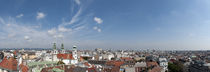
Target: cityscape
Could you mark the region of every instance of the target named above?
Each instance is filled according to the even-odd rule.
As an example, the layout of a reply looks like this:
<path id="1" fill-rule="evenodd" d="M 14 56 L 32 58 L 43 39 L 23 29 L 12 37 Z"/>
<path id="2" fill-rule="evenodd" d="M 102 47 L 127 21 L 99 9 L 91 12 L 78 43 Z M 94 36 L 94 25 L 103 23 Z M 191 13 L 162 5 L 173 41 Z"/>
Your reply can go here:
<path id="1" fill-rule="evenodd" d="M 141 50 L 137 51 L 131 50 L 115 50 L 117 51 L 109 50 L 104 50 L 101 48 L 97 48 L 94 50 L 79 50 L 78 51 L 77 46 L 73 46 L 70 50 L 66 50 L 63 43 L 59 46 L 56 45 L 54 42 L 51 49 L 40 49 L 28 50 L 22 49 L 16 50 L 10 49 L 12 50 L 2 50 L 0 54 L 1 61 L 0 64 L 0 71 L 3 72 L 208 72 L 210 71 L 209 66 L 210 68 L 210 51 L 176 51 L 172 51 L 152 50 Z"/>
<path id="2" fill-rule="evenodd" d="M 0 0 L 0 72 L 210 72 L 210 0 Z"/>

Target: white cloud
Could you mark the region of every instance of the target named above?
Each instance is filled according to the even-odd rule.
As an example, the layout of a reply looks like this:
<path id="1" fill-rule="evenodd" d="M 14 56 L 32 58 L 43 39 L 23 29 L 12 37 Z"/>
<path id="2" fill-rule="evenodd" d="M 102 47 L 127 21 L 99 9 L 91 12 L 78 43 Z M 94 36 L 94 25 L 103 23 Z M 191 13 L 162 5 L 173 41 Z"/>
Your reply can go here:
<path id="1" fill-rule="evenodd" d="M 53 29 L 51 29 L 47 31 L 49 35 L 55 35 L 57 31 L 56 30 L 54 27 Z"/>
<path id="2" fill-rule="evenodd" d="M 99 32 L 101 32 L 101 29 L 96 30 Z"/>
<path id="3" fill-rule="evenodd" d="M 9 35 L 8 33 L 8 38 L 16 37 L 14 36 L 17 34 L 13 33 L 10 33 Z"/>
<path id="4" fill-rule="evenodd" d="M 65 37 L 61 34 L 57 35 L 58 38 L 62 38 Z"/>
<path id="5" fill-rule="evenodd" d="M 7 24 L 8 27 L 12 25 L 11 24 Z"/>
<path id="6" fill-rule="evenodd" d="M 26 40 L 29 40 L 31 38 L 28 36 L 24 36 L 25 41 Z"/>
<path id="7" fill-rule="evenodd" d="M 95 30 L 97 30 L 99 28 L 96 26 L 92 28 Z"/>
<path id="8" fill-rule="evenodd" d="M 20 18 L 25 15 L 22 14 L 20 14 L 16 16 L 16 18 Z"/>
<path id="9" fill-rule="evenodd" d="M 36 17 L 37 19 L 41 19 L 45 17 L 46 15 L 42 12 L 38 12 Z"/>
<path id="10" fill-rule="evenodd" d="M 73 29 L 69 29 L 62 26 L 59 26 L 58 29 L 58 31 L 63 32 L 73 31 L 71 30 Z"/>
<path id="11" fill-rule="evenodd" d="M 79 6 L 81 2 L 80 1 L 80 0 L 75 0 L 75 1 Z"/>
<path id="12" fill-rule="evenodd" d="M 101 32 L 101 29 L 96 26 L 94 26 L 93 29 L 99 32 Z"/>
<path id="13" fill-rule="evenodd" d="M 49 44 L 53 42 L 58 42 L 55 40 L 65 37 L 65 35 L 68 35 L 68 37 L 69 38 L 64 39 L 70 41 L 69 37 L 72 35 L 77 35 L 71 32 L 67 32 L 64 34 L 62 34 L 58 33 L 58 29 L 54 28 L 47 30 L 38 29 L 33 26 L 30 26 L 26 24 L 19 22 L 15 21 L 16 17 L 14 18 L 4 18 L 4 19 L 0 17 L 0 40 L 4 40 L 5 41 L 0 41 L 0 45 L 3 47 L 7 48 L 18 48 L 16 47 L 29 48 L 34 47 L 38 48 L 49 47 Z M 74 33 L 77 33 L 75 30 Z M 14 45 L 11 45 L 12 44 Z"/>
<path id="14" fill-rule="evenodd" d="M 103 23 L 103 20 L 101 18 L 95 17 L 94 16 L 94 21 L 95 21 L 99 24 Z"/>
<path id="15" fill-rule="evenodd" d="M 75 31 L 79 31 L 85 28 L 85 26 L 79 26 L 79 27 L 72 29 Z"/>
<path id="16" fill-rule="evenodd" d="M 28 36 L 24 36 L 24 39 L 29 42 L 32 42 L 32 39 Z"/>
<path id="17" fill-rule="evenodd" d="M 99 32 L 101 32 L 101 29 L 99 27 L 95 26 L 94 25 L 93 30 L 95 30 Z"/>
<path id="18" fill-rule="evenodd" d="M 0 23 L 5 24 L 5 23 L 4 19 L 0 17 Z"/>
<path id="19" fill-rule="evenodd" d="M 87 17 L 80 17 L 83 11 L 83 8 L 85 8 L 80 1 L 81 0 L 75 0 L 74 5 L 78 5 L 78 8 L 77 6 L 73 6 L 76 11 L 75 11 L 70 15 L 74 16 L 70 19 L 71 20 L 65 21 L 56 27 L 55 27 L 48 29 L 40 29 L 39 27 L 35 26 L 31 26 L 27 24 L 25 24 L 19 21 L 16 21 L 17 18 L 20 18 L 26 16 L 22 14 L 15 16 L 17 17 L 3 18 L 0 17 L 0 31 L 2 31 L 2 33 L 0 33 L 0 39 L 4 39 L 4 41 L 0 41 L 0 45 L 3 47 L 43 47 L 49 47 L 49 44 L 53 42 L 58 42 L 58 40 L 65 37 L 66 38 L 61 40 L 65 40 L 67 42 L 71 42 L 75 41 L 71 39 L 75 39 L 79 36 L 83 36 L 84 34 L 85 33 L 81 30 L 90 29 L 85 27 L 89 27 L 88 24 L 88 20 L 91 19 L 92 15 L 87 15 Z M 45 13 L 41 12 L 37 12 L 36 15 L 35 14 L 37 20 L 40 20 L 46 17 L 48 15 Z M 97 31 L 101 32 L 101 30 L 97 28 L 95 31 Z M 12 39 L 13 38 L 14 41 L 11 41 L 11 37 Z M 14 45 L 9 45 L 9 44 L 13 44 Z M 87 32 L 86 35 L 88 32 L 87 30 Z M 79 11 L 78 9 L 79 7 Z M 10 38 L 8 38 L 9 36 Z M 32 41 L 33 39 L 33 43 Z M 69 26 L 70 25 L 72 26 Z M 63 33 L 64 32 L 66 33 Z M 82 32 L 84 33 L 81 33 Z"/>

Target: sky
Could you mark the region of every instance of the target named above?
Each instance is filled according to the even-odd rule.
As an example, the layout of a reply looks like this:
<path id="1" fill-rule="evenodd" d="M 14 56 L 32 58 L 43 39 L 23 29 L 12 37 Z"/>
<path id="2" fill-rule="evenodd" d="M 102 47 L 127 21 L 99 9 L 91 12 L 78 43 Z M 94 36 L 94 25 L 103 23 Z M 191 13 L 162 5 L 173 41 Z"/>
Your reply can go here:
<path id="1" fill-rule="evenodd" d="M 74 44 L 80 49 L 93 49 L 98 48 L 118 50 L 117 49 L 139 50 L 146 49 L 169 50 L 210 50 L 210 0 L 0 0 L 0 48 L 52 48 L 53 42 L 57 43 L 58 49 L 63 42 L 66 49 L 71 49 Z"/>

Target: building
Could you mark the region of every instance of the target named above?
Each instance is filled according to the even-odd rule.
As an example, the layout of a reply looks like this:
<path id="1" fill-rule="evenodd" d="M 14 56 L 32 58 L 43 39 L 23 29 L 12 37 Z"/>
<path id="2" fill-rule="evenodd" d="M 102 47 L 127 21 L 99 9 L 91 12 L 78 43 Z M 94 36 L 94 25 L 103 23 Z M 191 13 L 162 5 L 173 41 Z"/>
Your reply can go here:
<path id="1" fill-rule="evenodd" d="M 53 50 L 52 57 L 52 61 L 59 61 L 58 57 L 57 59 L 58 50 L 56 48 L 56 43 L 54 43 L 53 46 Z"/>
<path id="2" fill-rule="evenodd" d="M 61 62 L 62 60 L 65 64 L 69 65 L 70 64 L 77 64 L 78 62 L 77 51 L 77 47 L 75 46 L 73 46 L 72 54 L 66 53 L 64 49 L 64 45 L 62 43 L 62 46 L 61 44 L 62 52 L 56 55 L 58 56 L 56 58 L 60 60 Z"/>
<path id="3" fill-rule="evenodd" d="M 165 71 L 168 71 L 168 62 L 166 58 L 159 58 L 159 64 L 162 68 L 163 67 L 164 72 Z"/>
<path id="4" fill-rule="evenodd" d="M 2 60 L 0 60 L 1 61 L 0 64 L 0 72 L 28 72 L 28 68 L 25 64 L 21 63 L 23 62 L 22 59 L 21 55 L 18 59 L 17 56 L 16 51 L 14 51 L 12 55 L 11 53 L 11 56 L 4 56 Z"/>

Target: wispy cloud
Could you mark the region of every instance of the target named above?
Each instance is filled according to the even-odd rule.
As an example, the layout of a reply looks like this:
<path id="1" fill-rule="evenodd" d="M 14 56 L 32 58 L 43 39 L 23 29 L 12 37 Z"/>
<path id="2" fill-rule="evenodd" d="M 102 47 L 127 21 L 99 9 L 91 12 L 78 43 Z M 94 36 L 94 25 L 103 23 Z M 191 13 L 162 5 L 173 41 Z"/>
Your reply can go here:
<path id="1" fill-rule="evenodd" d="M 41 19 L 45 17 L 46 15 L 42 12 L 38 12 L 36 18 L 37 19 Z"/>
<path id="2" fill-rule="evenodd" d="M 35 44 L 40 45 L 40 47 L 42 46 L 45 47 L 43 46 L 47 47 L 45 45 L 40 43 L 41 42 L 48 42 L 53 41 L 48 34 L 49 33 L 45 30 L 40 30 L 36 29 L 31 26 L 25 26 L 28 25 L 20 22 L 18 22 L 14 19 L 16 18 L 9 17 L 11 18 L 1 18 L 0 16 L 0 19 L 4 22 L 1 22 L 0 27 L 1 34 L 0 35 L 1 39 L 4 39 L 4 42 L 0 41 L 0 45 L 4 47 L 35 47 L 34 43 Z M 29 42 L 31 43 L 26 45 L 25 43 L 27 43 Z M 9 45 L 12 44 L 14 45 Z"/>
<path id="3" fill-rule="evenodd" d="M 41 29 L 36 27 L 38 26 L 31 26 L 20 21 L 16 21 L 16 19 L 25 16 L 24 14 L 20 14 L 13 18 L 14 17 L 7 16 L 10 18 L 3 17 L 5 18 L 0 17 L 0 37 L 1 41 L 2 39 L 6 40 L 4 42 L 0 41 L 0 46 L 7 47 L 49 47 L 48 44 L 57 41 L 57 39 L 61 39 L 66 41 L 71 42 L 73 41 L 72 38 L 77 36 L 79 33 L 79 35 L 84 34 L 79 32 L 85 31 L 89 31 L 93 30 L 88 28 L 88 27 L 92 27 L 88 21 L 88 20 L 92 20 L 93 14 L 82 14 L 85 9 L 82 7 L 84 7 L 81 1 L 79 0 L 73 0 L 75 1 L 74 3 L 79 6 L 73 6 L 75 10 L 76 10 L 73 16 L 71 16 L 71 18 L 66 21 L 64 21 L 56 26 L 51 28 Z M 35 16 L 37 21 L 39 21 L 41 19 L 46 18 L 46 13 L 41 12 L 37 12 L 36 16 Z M 101 30 L 98 26 L 94 31 L 101 32 Z M 104 22 L 99 18 L 101 22 L 100 23 Z M 10 46 L 11 43 L 15 45 Z M 81 16 L 81 15 L 85 15 L 86 16 Z M 87 34 L 86 32 L 85 34 Z M 27 42 L 27 46 L 26 44 Z M 21 43 L 23 44 L 20 44 Z M 38 45 L 40 46 L 37 46 Z"/>
<path id="4" fill-rule="evenodd" d="M 8 38 L 12 38 L 15 37 L 16 33 L 9 33 L 8 36 Z"/>
<path id="5" fill-rule="evenodd" d="M 99 27 L 95 26 L 94 25 L 93 29 L 99 32 L 101 32 L 101 29 Z"/>
<path id="6" fill-rule="evenodd" d="M 65 22 L 61 25 L 64 26 L 65 26 L 73 24 L 79 21 L 81 19 L 79 17 L 82 12 L 82 8 L 81 7 L 71 19 L 69 22 Z"/>
<path id="7" fill-rule="evenodd" d="M 47 31 L 49 35 L 55 35 L 57 31 L 56 30 L 54 27 L 53 29 L 51 29 Z"/>
<path id="8" fill-rule="evenodd" d="M 24 16 L 24 14 L 20 14 L 16 16 L 16 18 L 20 18 Z"/>
<path id="9" fill-rule="evenodd" d="M 62 24 L 61 23 L 58 27 L 58 33 L 65 33 L 63 32 L 67 33 L 71 34 L 71 33 L 78 32 L 88 27 L 87 23 L 88 24 L 89 24 L 88 21 L 92 15 L 93 14 L 83 14 L 84 9 L 85 11 L 86 6 L 83 5 L 85 4 L 82 4 L 80 0 L 72 0 L 75 2 L 72 2 L 77 4 L 71 4 L 73 5 L 77 5 L 75 6 L 71 6 L 72 12 L 71 14 L 73 14 L 70 19 L 70 20 L 65 21 L 65 19 L 63 19 Z M 87 15 L 85 16 L 80 16 L 82 15 Z M 69 34 L 66 34 L 66 36 L 67 35 Z M 74 12 L 75 10 L 75 14 Z M 65 36 L 65 34 L 63 35 Z"/>
<path id="10" fill-rule="evenodd" d="M 72 29 L 70 28 L 66 28 L 62 26 L 59 26 L 58 29 L 59 32 L 65 32 L 72 31 Z"/>
<path id="11" fill-rule="evenodd" d="M 94 26 L 93 29 L 96 30 L 99 28 L 96 26 Z"/>
<path id="12" fill-rule="evenodd" d="M 75 0 L 76 4 L 80 5 L 80 0 Z"/>
<path id="13" fill-rule="evenodd" d="M 101 32 L 101 29 L 97 29 L 98 32 Z"/>
<path id="14" fill-rule="evenodd" d="M 5 24 L 5 20 L 4 22 L 3 18 L 0 17 L 0 22 L 1 24 Z"/>

